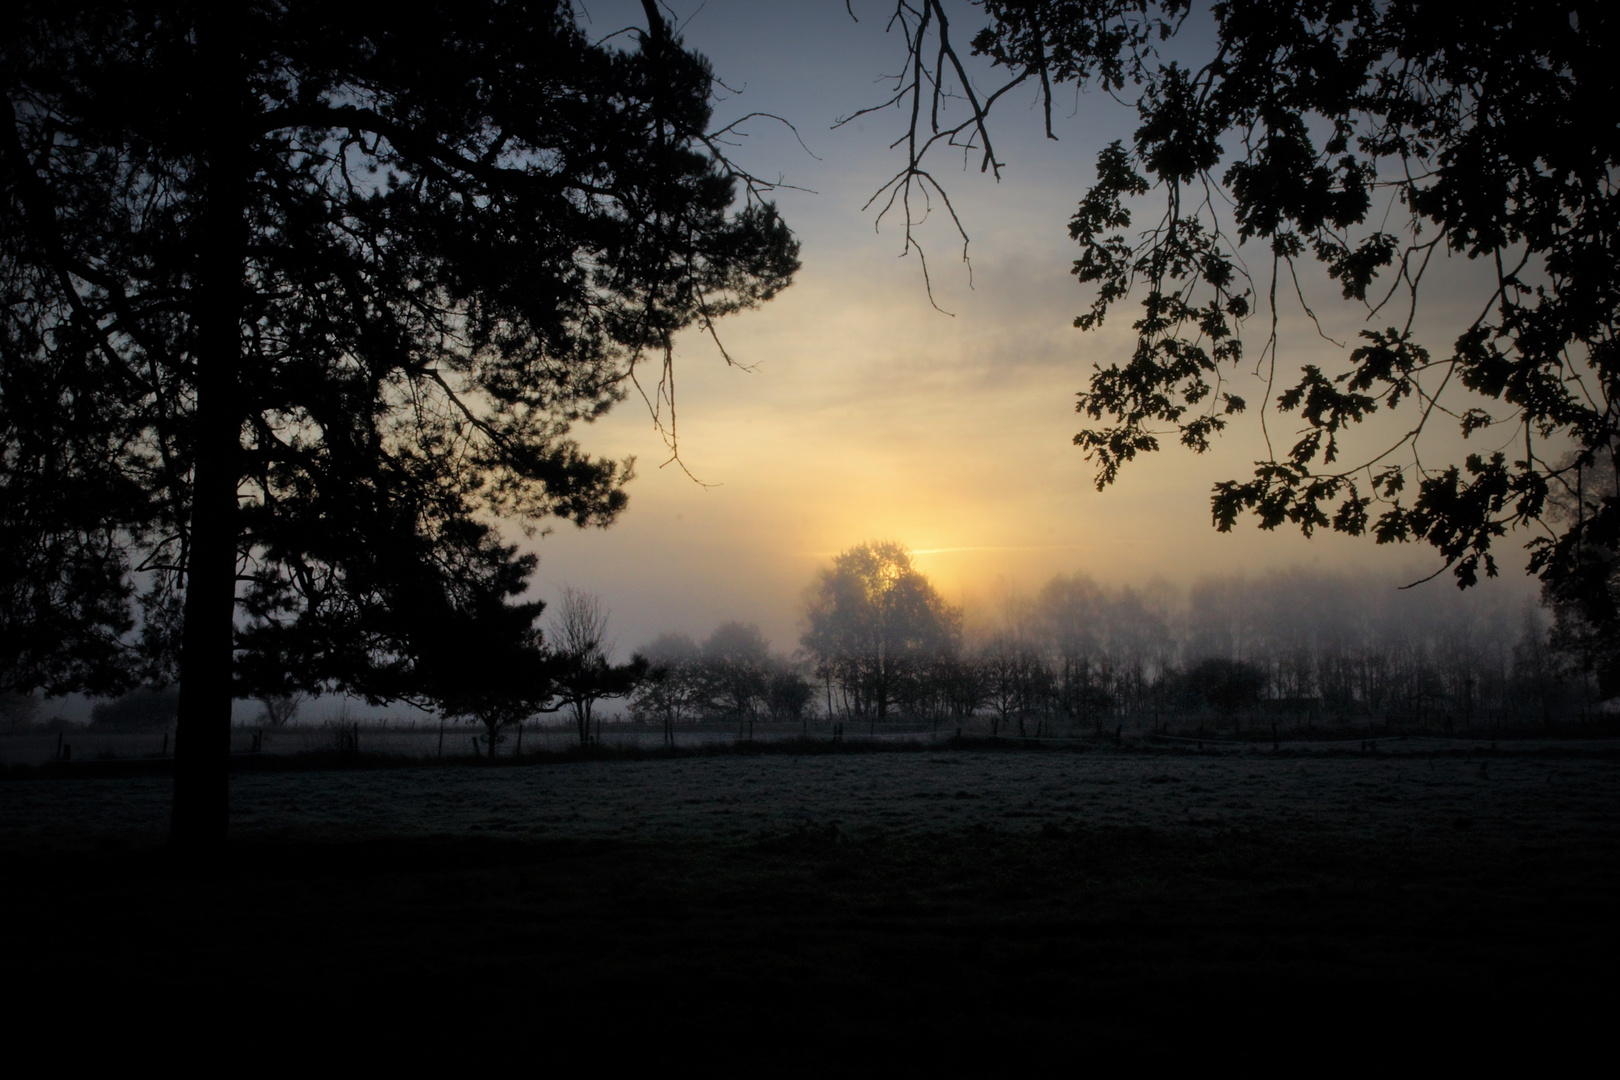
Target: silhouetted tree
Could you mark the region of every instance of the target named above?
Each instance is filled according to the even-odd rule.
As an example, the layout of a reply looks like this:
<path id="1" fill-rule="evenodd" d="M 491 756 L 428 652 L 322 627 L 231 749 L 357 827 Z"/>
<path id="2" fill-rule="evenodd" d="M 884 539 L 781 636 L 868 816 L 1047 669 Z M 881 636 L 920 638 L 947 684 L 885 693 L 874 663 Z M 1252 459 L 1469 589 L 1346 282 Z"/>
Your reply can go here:
<path id="1" fill-rule="evenodd" d="M 728 621 L 716 628 L 701 646 L 698 674 L 707 711 L 726 715 L 741 725 L 750 725 L 768 689 L 771 664 L 768 644 L 757 625 Z"/>
<path id="2" fill-rule="evenodd" d="M 119 530 L 101 516 L 108 510 L 144 502 L 133 483 L 122 483 L 97 460 L 83 476 L 79 456 L 95 459 L 111 454 L 118 437 L 105 433 L 88 452 L 72 443 L 70 417 L 29 415 L 18 424 L 12 404 L 19 396 L 48 401 L 61 392 L 44 372 L 24 376 L 32 384 L 19 394 L 9 372 L 0 368 L 0 446 L 5 454 L 0 476 L 0 518 L 0 692 L 27 692 L 111 694 L 130 688 L 139 676 L 126 637 L 136 625 L 130 610 L 134 590 Z"/>
<path id="3" fill-rule="evenodd" d="M 700 647 L 684 634 L 664 634 L 639 652 L 650 664 L 631 701 L 631 713 L 641 719 L 658 719 L 663 724 L 667 743 L 673 743 L 673 724 L 689 717 L 725 718 L 751 728 L 754 717 L 763 712 L 776 722 L 802 719 L 814 690 L 790 661 L 771 654 L 769 645 L 756 625 L 730 621 L 717 627 Z"/>
<path id="4" fill-rule="evenodd" d="M 1545 726 L 1552 723 L 1555 708 L 1564 696 L 1568 682 L 1565 666 L 1569 660 L 1554 651 L 1549 642 L 1546 625 L 1534 609 L 1526 609 L 1521 635 L 1512 652 L 1512 693 L 1519 707 L 1538 717 Z"/>
<path id="5" fill-rule="evenodd" d="M 773 662 L 767 676 L 763 699 L 771 719 L 778 722 L 795 721 L 805 718 L 806 710 L 814 693 L 814 689 L 801 673 L 780 662 Z"/>
<path id="6" fill-rule="evenodd" d="M 649 661 L 638 654 L 628 664 L 616 665 L 610 660 L 614 645 L 606 638 L 609 612 L 599 596 L 568 587 L 554 617 L 549 668 L 554 677 L 554 694 L 560 706 L 566 706 L 574 717 L 581 746 L 590 744 L 595 705 L 602 700 L 629 696 L 648 671 Z"/>
<path id="7" fill-rule="evenodd" d="M 1020 735 L 1025 734 L 1024 719 L 1033 707 L 1043 681 L 1035 672 L 1042 666 L 1036 650 L 1027 642 L 1002 634 L 985 643 L 977 658 L 977 665 L 982 674 L 985 704 L 992 711 L 992 735 L 999 734 L 1016 716 Z"/>
<path id="8" fill-rule="evenodd" d="M 637 653 L 649 662 L 646 674 L 630 697 L 629 710 L 632 716 L 641 720 L 657 720 L 662 726 L 666 745 L 674 746 L 674 726 L 694 714 L 701 706 L 701 687 L 697 672 L 699 648 L 687 634 L 669 633 L 662 635 Z"/>
<path id="9" fill-rule="evenodd" d="M 34 696 L 7 691 L 0 691 L 0 725 L 8 734 L 32 726 L 38 713 L 39 700 Z"/>
<path id="10" fill-rule="evenodd" d="M 1620 471 L 1616 467 L 1614 446 L 1592 454 L 1587 461 L 1580 452 L 1567 453 L 1559 463 L 1569 470 L 1566 480 L 1549 494 L 1550 516 L 1559 526 L 1582 530 L 1581 541 L 1570 549 L 1569 557 L 1579 565 L 1578 573 L 1546 580 L 1541 597 L 1553 615 L 1552 646 L 1594 679 L 1600 699 L 1620 697 L 1620 622 L 1609 613 L 1620 608 L 1620 543 L 1597 525 L 1608 512 L 1605 507 L 1620 496 Z"/>
<path id="11" fill-rule="evenodd" d="M 1105 147 L 1069 228 L 1081 251 L 1072 272 L 1096 292 L 1075 325 L 1094 330 L 1125 301 L 1140 300 L 1130 358 L 1098 365 L 1077 409 L 1096 424 L 1075 436 L 1106 487 L 1136 455 L 1159 449 L 1163 430 L 1200 453 L 1248 403 L 1231 392 L 1224 375 L 1257 361 L 1283 388 L 1266 406 L 1297 414 L 1302 432 L 1245 479 L 1217 483 L 1213 495 L 1214 524 L 1225 532 L 1246 512 L 1263 528 L 1321 529 L 1431 545 L 1463 587 L 1497 571 L 1492 544 L 1516 525 L 1556 524 L 1530 539 L 1531 567 L 1596 629 L 1620 622 L 1620 591 L 1609 588 L 1609 552 L 1620 551 L 1620 493 L 1604 490 L 1574 521 L 1547 522 L 1546 493 L 1577 487 L 1580 469 L 1613 452 L 1620 429 L 1613 388 L 1620 371 L 1620 261 L 1613 256 L 1613 223 L 1620 214 L 1616 13 L 1604 4 L 1482 0 L 1466 12 L 1416 0 L 1280 1 L 1194 4 L 1189 0 L 989 0 L 969 6 L 941 0 L 896 0 L 888 27 L 900 29 L 907 52 L 889 97 L 863 113 L 898 105 L 909 127 L 896 142 L 907 160 L 873 201 L 904 218 L 908 251 L 926 203 L 948 197 L 929 170 L 928 154 L 969 148 L 983 170 L 1000 175 L 988 117 L 1021 84 L 1036 88 L 1050 136 L 1053 95 L 1094 87 L 1135 107 L 1140 122 L 1131 141 Z M 1335 360 L 1319 340 L 1292 376 L 1283 369 L 1276 296 L 1300 296 L 1300 320 L 1316 320 L 1299 278 L 1313 261 L 1361 319 L 1378 320 Z M 1451 255 L 1477 263 L 1488 284 L 1436 343 L 1413 330 L 1421 283 L 1432 262 Z M 1492 427 L 1492 448 L 1448 463 L 1418 449 L 1429 420 L 1452 416 L 1465 436 Z M 1345 436 L 1376 411 L 1409 410 L 1395 444 L 1352 456 Z M 1260 296 L 1270 311 L 1265 346 L 1246 357 L 1239 332 Z M 1208 40 L 1184 42 L 1193 61 L 1163 59 L 1164 41 L 1213 25 Z M 968 50 L 993 66 L 997 83 L 980 87 L 963 62 Z M 1547 451 L 1569 441 L 1577 450 L 1568 464 Z M 1146 230 L 1130 229 L 1150 192 Z"/>
<path id="12" fill-rule="evenodd" d="M 410 689 L 399 694 L 424 707 L 434 707 L 449 719 L 469 719 L 485 727 L 480 740 L 491 759 L 505 738 L 504 730 L 542 712 L 554 712 L 562 707 L 573 669 L 566 647 L 551 648 L 536 623 L 544 608 L 543 602 L 511 600 L 524 586 L 524 578 L 513 572 L 507 583 L 508 592 L 480 598 L 467 611 L 445 611 L 423 648 L 421 657 L 402 683 Z"/>
<path id="13" fill-rule="evenodd" d="M 178 694 L 173 687 L 138 687 L 115 699 L 96 703 L 91 710 L 91 722 L 96 727 L 117 730 L 140 731 L 165 728 L 176 720 L 178 705 Z"/>
<path id="14" fill-rule="evenodd" d="M 1112 689 L 1117 707 L 1128 715 L 1137 714 L 1150 706 L 1149 694 L 1152 683 L 1171 663 L 1176 647 L 1165 609 L 1165 586 L 1161 582 L 1144 590 L 1126 587 L 1110 600 L 1109 658 L 1114 677 Z"/>
<path id="15" fill-rule="evenodd" d="M 920 571 L 913 568 L 908 550 L 894 542 L 861 544 L 837 556 L 832 567 L 821 572 L 809 592 L 808 629 L 801 640 L 808 652 L 827 665 L 853 698 L 858 712 L 879 721 L 884 720 L 904 678 L 927 658 L 956 650 L 960 636 L 961 611 L 945 603 Z"/>
<path id="16" fill-rule="evenodd" d="M 980 665 L 973 658 L 956 655 L 944 655 L 936 658 L 931 667 L 930 676 L 936 683 L 945 715 L 958 723 L 971 719 L 986 700 L 986 680 Z"/>
<path id="17" fill-rule="evenodd" d="M 296 716 L 305 699 L 303 694 L 267 694 L 258 698 L 261 705 L 260 721 L 267 726 L 279 727 L 286 725 Z"/>
<path id="18" fill-rule="evenodd" d="M 1051 654 L 1052 694 L 1058 711 L 1076 721 L 1090 720 L 1109 700 L 1107 687 L 1109 667 L 1107 647 L 1111 624 L 1110 600 L 1091 579 L 1078 575 L 1071 577 L 1056 576 L 1043 588 L 1034 605 L 1042 637 Z"/>
<path id="19" fill-rule="evenodd" d="M 1255 705 L 1259 700 L 1265 687 L 1265 675 L 1256 664 L 1216 657 L 1200 660 L 1185 675 L 1187 689 L 1194 699 L 1229 717 L 1241 709 Z"/>
<path id="20" fill-rule="evenodd" d="M 0 50 L 8 114 L 0 142 L 0 599 L 0 688 L 107 691 L 142 676 L 180 687 L 173 840 L 186 847 L 220 843 L 228 818 L 226 760 L 232 695 L 343 687 L 377 700 L 449 690 L 428 650 L 447 642 L 440 630 L 507 603 L 533 563 L 499 542 L 484 513 L 605 526 L 622 510 L 631 465 L 589 457 L 567 436 L 571 423 L 609 409 L 640 358 L 668 358 L 674 333 L 770 298 L 796 270 L 796 245 L 753 179 L 724 160 L 710 123 L 709 64 L 683 47 L 649 0 L 647 29 L 616 44 L 592 44 L 565 3 L 480 0 L 377 7 L 295 0 L 235 4 L 34 2 L 14 3 Z M 500 620 L 523 649 L 532 619 Z M 129 641 L 138 584 L 141 638 Z"/>

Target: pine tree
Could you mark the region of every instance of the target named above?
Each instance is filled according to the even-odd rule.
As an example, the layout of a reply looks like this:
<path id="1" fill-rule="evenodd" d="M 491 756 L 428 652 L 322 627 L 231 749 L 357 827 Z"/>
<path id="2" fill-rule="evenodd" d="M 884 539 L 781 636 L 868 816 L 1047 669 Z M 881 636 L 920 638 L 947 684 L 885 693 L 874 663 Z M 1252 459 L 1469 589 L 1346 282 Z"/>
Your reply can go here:
<path id="1" fill-rule="evenodd" d="M 650 4 L 648 29 L 621 46 L 590 43 L 566 4 L 463 0 L 395 8 L 262 0 L 244 3 L 21 3 L 0 49 L 9 118 L 0 139 L 0 523 L 9 608 L 0 619 L 6 685 L 66 690 L 177 678 L 181 690 L 173 837 L 181 846 L 212 848 L 226 835 L 229 714 L 233 695 L 342 688 L 378 698 L 443 694 L 446 627 L 502 624 L 521 639 L 539 608 L 491 621 L 491 606 L 512 608 L 533 563 L 500 540 L 496 518 L 607 526 L 623 508 L 632 464 L 590 457 L 568 432 L 617 403 L 638 360 L 665 361 L 672 334 L 771 298 L 796 271 L 796 244 L 758 184 L 729 165 L 709 136 L 711 69 L 681 45 Z"/>

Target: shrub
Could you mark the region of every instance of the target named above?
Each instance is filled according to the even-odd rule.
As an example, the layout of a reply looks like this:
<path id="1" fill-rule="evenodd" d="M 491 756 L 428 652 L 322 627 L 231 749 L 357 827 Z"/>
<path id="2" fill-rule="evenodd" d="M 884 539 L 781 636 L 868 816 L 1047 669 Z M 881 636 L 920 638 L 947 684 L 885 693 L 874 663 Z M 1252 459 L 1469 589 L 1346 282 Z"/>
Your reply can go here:
<path id="1" fill-rule="evenodd" d="M 116 699 L 99 703 L 91 709 L 91 724 L 98 728 L 132 731 L 152 730 L 167 727 L 177 717 L 178 689 L 173 687 L 140 687 Z"/>

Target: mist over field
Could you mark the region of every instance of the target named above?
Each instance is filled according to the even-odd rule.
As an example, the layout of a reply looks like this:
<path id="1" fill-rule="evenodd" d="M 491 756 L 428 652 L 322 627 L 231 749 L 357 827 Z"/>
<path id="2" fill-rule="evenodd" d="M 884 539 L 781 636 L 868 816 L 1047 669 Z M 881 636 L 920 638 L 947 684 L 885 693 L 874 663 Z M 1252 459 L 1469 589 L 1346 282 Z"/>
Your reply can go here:
<path id="1" fill-rule="evenodd" d="M 1266 669 L 1267 682 L 1261 696 L 1269 698 L 1319 697 L 1331 662 L 1404 663 L 1418 680 L 1476 683 L 1497 710 L 1540 707 L 1507 701 L 1511 683 L 1552 677 L 1548 640 L 1551 619 L 1531 589 L 1505 581 L 1462 592 L 1443 579 L 1410 586 L 1417 579 L 1394 578 L 1399 584 L 1315 567 L 1196 579 L 1188 589 L 1158 578 L 1139 585 L 1101 583 L 1085 574 L 1058 574 L 1033 591 L 1016 591 L 1005 582 L 965 597 L 955 651 L 969 658 L 1012 642 L 1053 657 L 1079 652 L 1098 670 L 1148 683 L 1208 659 L 1252 662 Z M 318 726 L 342 719 L 426 726 L 437 722 L 431 711 L 368 704 L 336 695 L 303 700 L 295 716 L 297 724 Z M 610 611 L 608 627 L 615 657 L 644 653 L 655 657 L 674 640 L 696 650 L 717 628 L 696 623 L 628 643 L 620 627 L 644 621 L 631 612 Z M 1383 701 L 1354 700 L 1354 694 L 1329 707 L 1359 713 L 1412 710 L 1415 695 L 1438 695 L 1435 687 L 1414 684 Z M 765 649 L 785 663 L 807 671 L 815 662 L 801 641 L 806 618 L 801 603 L 793 636 L 774 640 L 760 631 Z M 41 700 L 26 711 L 32 722 L 58 717 L 79 725 L 92 721 L 93 700 Z M 1596 688 L 1560 671 L 1559 709 L 1597 705 Z M 236 723 L 252 726 L 263 723 L 263 704 L 244 700 L 236 702 Z M 629 706 L 621 699 L 605 703 L 607 714 L 626 719 Z M 811 714 L 828 715 L 825 700 L 812 699 L 805 706 Z M 1104 714 L 1132 715 L 1130 705 L 1120 700 Z M 13 712 L 9 723 L 24 723 L 21 711 Z M 926 565 L 927 557 L 913 554 L 915 564 Z M 760 621 L 781 626 L 786 618 Z"/>

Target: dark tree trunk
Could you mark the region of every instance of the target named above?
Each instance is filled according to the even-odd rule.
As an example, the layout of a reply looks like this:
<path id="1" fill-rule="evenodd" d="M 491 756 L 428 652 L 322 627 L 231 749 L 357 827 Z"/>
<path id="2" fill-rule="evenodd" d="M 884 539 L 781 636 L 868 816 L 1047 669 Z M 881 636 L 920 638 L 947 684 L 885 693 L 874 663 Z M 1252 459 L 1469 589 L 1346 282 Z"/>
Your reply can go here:
<path id="1" fill-rule="evenodd" d="M 189 853 L 205 853 L 224 845 L 229 814 L 228 783 L 237 544 L 237 492 L 240 452 L 240 410 L 237 398 L 245 227 L 243 212 L 246 164 L 242 110 L 239 12 L 232 3 L 198 5 L 198 49 L 202 98 L 200 140 L 205 203 L 196 273 L 196 395 L 192 506 L 186 570 L 171 845 Z"/>

